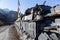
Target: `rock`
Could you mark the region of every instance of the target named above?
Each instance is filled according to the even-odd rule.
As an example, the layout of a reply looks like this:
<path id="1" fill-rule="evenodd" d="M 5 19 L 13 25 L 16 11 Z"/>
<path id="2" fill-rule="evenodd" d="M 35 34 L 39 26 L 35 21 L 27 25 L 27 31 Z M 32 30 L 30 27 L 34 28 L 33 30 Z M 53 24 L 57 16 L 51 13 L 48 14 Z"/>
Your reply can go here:
<path id="1" fill-rule="evenodd" d="M 55 33 L 53 33 L 49 36 L 54 40 L 58 40 L 58 38 Z"/>

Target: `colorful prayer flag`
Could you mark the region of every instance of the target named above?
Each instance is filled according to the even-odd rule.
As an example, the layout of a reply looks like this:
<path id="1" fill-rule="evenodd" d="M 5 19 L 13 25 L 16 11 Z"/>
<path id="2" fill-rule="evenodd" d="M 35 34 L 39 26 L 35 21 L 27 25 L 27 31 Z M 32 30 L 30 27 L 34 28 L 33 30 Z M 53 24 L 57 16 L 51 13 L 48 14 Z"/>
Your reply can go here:
<path id="1" fill-rule="evenodd" d="M 19 0 L 18 1 L 18 18 L 20 18 L 20 4 Z"/>

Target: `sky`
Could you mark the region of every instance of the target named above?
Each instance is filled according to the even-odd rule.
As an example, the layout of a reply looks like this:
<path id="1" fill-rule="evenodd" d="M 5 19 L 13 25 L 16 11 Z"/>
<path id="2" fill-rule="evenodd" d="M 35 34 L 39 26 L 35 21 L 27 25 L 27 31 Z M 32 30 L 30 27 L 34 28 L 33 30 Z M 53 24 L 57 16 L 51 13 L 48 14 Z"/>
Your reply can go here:
<path id="1" fill-rule="evenodd" d="M 21 10 L 20 8 L 21 13 L 23 13 L 24 15 L 25 10 L 29 8 L 33 7 L 37 4 L 41 4 L 39 5 L 43 4 L 44 1 L 46 1 L 46 4 L 44 5 L 48 5 L 53 7 L 54 6 L 58 4 L 60 4 L 60 0 L 19 0 L 20 2 L 20 6 Z M 2 9 L 6 9 L 6 8 L 10 10 L 18 11 L 18 0 L 0 0 L 0 8 Z"/>

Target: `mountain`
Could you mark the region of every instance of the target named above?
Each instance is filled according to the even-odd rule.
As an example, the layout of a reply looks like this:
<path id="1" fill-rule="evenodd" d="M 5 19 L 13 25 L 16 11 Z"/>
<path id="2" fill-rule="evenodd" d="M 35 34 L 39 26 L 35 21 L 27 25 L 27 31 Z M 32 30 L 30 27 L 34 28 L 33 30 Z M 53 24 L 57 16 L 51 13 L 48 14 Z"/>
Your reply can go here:
<path id="1" fill-rule="evenodd" d="M 15 11 L 11 11 L 6 14 L 8 22 L 12 22 L 16 21 L 16 20 L 18 17 L 18 13 Z"/>
<path id="2" fill-rule="evenodd" d="M 11 10 L 8 9 L 7 8 L 3 9 L 4 12 L 7 13 Z"/>
<path id="3" fill-rule="evenodd" d="M 10 11 L 9 9 L 0 9 L 0 13 L 2 13 L 4 15 Z"/>
<path id="4" fill-rule="evenodd" d="M 18 12 L 14 11 L 10 11 L 9 9 L 0 9 L 0 21 L 4 22 L 4 24 L 11 24 L 15 22 L 17 20 L 18 16 Z"/>
<path id="5" fill-rule="evenodd" d="M 1 9 L 0 8 L 0 13 L 5 14 L 5 12 Z"/>

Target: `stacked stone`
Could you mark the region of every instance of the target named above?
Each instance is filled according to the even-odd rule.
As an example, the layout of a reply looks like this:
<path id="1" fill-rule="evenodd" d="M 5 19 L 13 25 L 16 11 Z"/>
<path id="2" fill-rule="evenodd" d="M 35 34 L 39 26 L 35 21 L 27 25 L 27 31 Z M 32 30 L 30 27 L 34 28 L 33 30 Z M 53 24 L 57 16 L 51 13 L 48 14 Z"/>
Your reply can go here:
<path id="1" fill-rule="evenodd" d="M 23 23 L 22 22 L 23 27 L 22 25 L 23 29 L 23 31 L 24 31 L 30 35 L 30 36 L 36 40 L 59 40 L 60 38 L 58 37 L 60 37 L 59 33 L 60 35 L 59 31 L 60 32 L 59 28 L 60 30 L 60 20 L 59 22 L 60 18 L 60 5 L 52 7 L 44 5 L 37 5 L 34 7 L 30 8 L 26 10 L 25 15 L 22 19 Z M 31 17 L 31 18 L 30 19 L 30 17 Z M 53 36 L 53 37 L 52 38 L 52 36 Z"/>

